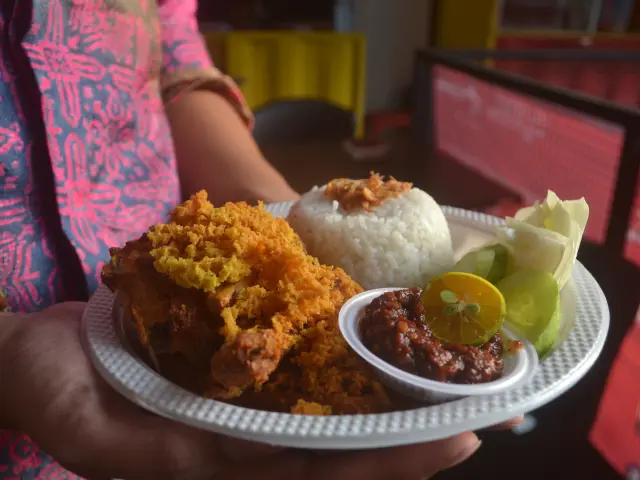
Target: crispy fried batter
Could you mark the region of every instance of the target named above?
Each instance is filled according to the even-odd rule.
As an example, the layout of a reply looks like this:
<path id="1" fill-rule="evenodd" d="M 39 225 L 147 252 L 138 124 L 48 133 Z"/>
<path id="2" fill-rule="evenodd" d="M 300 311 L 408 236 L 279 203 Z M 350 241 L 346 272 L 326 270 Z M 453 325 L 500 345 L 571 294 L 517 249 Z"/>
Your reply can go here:
<path id="1" fill-rule="evenodd" d="M 324 406 L 320 404 L 313 402 L 307 402 L 303 400 L 298 400 L 295 406 L 291 409 L 291 413 L 303 415 L 311 415 L 315 416 L 322 415 L 331 415 L 332 411 L 331 406 Z"/>
<path id="2" fill-rule="evenodd" d="M 206 395 L 229 400 L 251 389 L 250 397 L 260 399 L 262 385 L 266 384 L 268 392 L 286 398 L 286 408 L 296 408 L 297 400 L 324 405 L 321 411 L 349 412 L 377 411 L 383 409 L 388 401 L 382 388 L 360 360 L 347 346 L 338 329 L 337 314 L 343 302 L 362 290 L 343 270 L 322 265 L 314 258 L 306 254 L 303 244 L 284 219 L 276 219 L 264 210 L 263 206 L 252 207 L 244 203 L 230 203 L 215 209 L 208 200 L 205 192 L 200 192 L 172 212 L 170 223 L 153 226 L 142 238 L 111 250 L 112 260 L 103 270 L 104 283 L 119 294 L 126 310 L 136 323 L 141 343 L 155 346 L 169 342 L 171 352 L 182 354 L 195 365 L 209 365 L 210 380 Z"/>
<path id="3" fill-rule="evenodd" d="M 265 387 L 276 395 L 285 395 L 289 392 L 295 392 L 297 397 L 308 401 L 331 406 L 334 413 L 341 414 L 372 413 L 388 410 L 390 406 L 390 401 L 383 387 L 377 382 L 369 368 L 347 345 L 339 330 L 337 318 L 333 316 L 319 321 L 304 332 L 304 339 L 291 354 L 289 360 L 291 369 L 276 372 L 272 380 Z"/>
<path id="4" fill-rule="evenodd" d="M 380 205 L 388 198 L 396 198 L 412 189 L 412 183 L 398 181 L 392 177 L 385 181 L 383 176 L 370 171 L 370 175 L 369 179 L 355 180 L 343 178 L 331 180 L 328 184 L 324 193 L 328 198 L 338 201 L 344 210 L 351 211 L 363 209 L 369 211 Z"/>

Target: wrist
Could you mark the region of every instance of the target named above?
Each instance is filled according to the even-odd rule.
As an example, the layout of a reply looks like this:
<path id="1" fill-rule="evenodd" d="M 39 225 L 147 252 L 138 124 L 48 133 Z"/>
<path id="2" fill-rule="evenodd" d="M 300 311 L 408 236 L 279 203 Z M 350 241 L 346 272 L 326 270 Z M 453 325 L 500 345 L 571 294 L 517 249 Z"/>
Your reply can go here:
<path id="1" fill-rule="evenodd" d="M 0 429 L 12 429 L 17 428 L 9 411 L 10 407 L 11 387 L 13 383 L 12 376 L 11 360 L 14 350 L 16 334 L 21 323 L 23 315 L 12 313 L 0 313 Z"/>
<path id="2" fill-rule="evenodd" d="M 254 202 L 261 201 L 265 203 L 270 203 L 295 201 L 299 200 L 300 196 L 279 174 L 269 181 L 256 181 L 247 187 L 243 197 Z"/>

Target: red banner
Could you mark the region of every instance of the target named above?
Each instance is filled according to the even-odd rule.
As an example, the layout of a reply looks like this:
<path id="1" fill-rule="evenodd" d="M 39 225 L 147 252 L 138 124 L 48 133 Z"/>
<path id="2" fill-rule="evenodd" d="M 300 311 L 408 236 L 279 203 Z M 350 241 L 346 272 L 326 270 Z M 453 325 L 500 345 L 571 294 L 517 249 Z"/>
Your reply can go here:
<path id="1" fill-rule="evenodd" d="M 594 60 L 578 61 L 554 60 L 550 59 L 533 61 L 519 60 L 495 60 L 496 68 L 525 76 L 558 87 L 567 88 L 630 106 L 640 106 L 640 61 L 600 61 Z M 498 37 L 497 48 L 501 50 L 536 50 L 579 49 L 586 51 L 621 51 L 636 52 L 640 50 L 640 39 L 634 36 L 605 36 L 595 37 L 552 35 L 547 36 L 511 35 Z"/>
<path id="2" fill-rule="evenodd" d="M 555 191 L 561 198 L 570 199 L 585 197 L 590 206 L 590 217 L 585 237 L 597 242 L 603 241 L 608 220 L 624 133 L 620 127 L 567 109 L 506 90 L 444 67 L 436 67 L 434 88 L 436 141 L 439 150 L 520 194 L 527 205 L 545 197 L 548 189 Z M 630 229 L 628 253 L 639 256 L 635 258 L 640 264 L 640 196 L 637 196 L 634 226 Z"/>

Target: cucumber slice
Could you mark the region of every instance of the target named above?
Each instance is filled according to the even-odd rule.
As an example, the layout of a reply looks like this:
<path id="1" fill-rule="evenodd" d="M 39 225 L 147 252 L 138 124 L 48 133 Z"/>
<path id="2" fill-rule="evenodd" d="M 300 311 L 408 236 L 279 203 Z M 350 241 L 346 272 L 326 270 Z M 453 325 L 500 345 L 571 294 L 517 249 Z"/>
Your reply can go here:
<path id="1" fill-rule="evenodd" d="M 503 246 L 498 244 L 490 246 L 474 251 L 468 253 L 458 261 L 451 271 L 458 272 L 470 273 L 483 278 L 494 284 L 502 279 L 506 274 L 509 257 L 508 250 Z"/>
<path id="2" fill-rule="evenodd" d="M 506 302 L 507 314 L 505 322 L 523 333 L 528 340 L 533 343 L 540 357 L 544 356 L 552 349 L 557 337 L 561 320 L 561 316 L 558 285 L 553 275 L 545 271 L 530 269 L 522 269 L 498 282 L 496 286 L 502 294 Z"/>

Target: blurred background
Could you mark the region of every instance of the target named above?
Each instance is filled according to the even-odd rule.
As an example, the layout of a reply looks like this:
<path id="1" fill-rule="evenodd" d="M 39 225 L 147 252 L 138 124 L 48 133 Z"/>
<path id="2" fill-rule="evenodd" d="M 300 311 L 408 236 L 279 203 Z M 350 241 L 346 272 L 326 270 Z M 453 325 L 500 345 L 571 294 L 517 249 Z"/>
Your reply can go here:
<path id="1" fill-rule="evenodd" d="M 267 157 L 301 193 L 334 177 L 364 177 L 372 170 L 417 184 L 441 203 L 505 216 L 545 196 L 549 188 L 565 199 L 586 197 L 592 211 L 579 257 L 603 287 L 611 310 L 611 329 L 603 354 L 589 374 L 566 395 L 530 415 L 522 428 L 510 432 L 482 433 L 488 440 L 472 461 L 443 474 L 442 478 L 469 478 L 494 472 L 524 478 L 574 478 L 579 479 L 640 478 L 640 466 L 617 462 L 594 448 L 589 438 L 613 363 L 637 312 L 640 295 L 640 47 L 640 0 L 200 0 L 199 22 L 216 65 L 236 80 L 256 115 L 255 138 Z M 617 434 L 612 428 L 609 451 L 616 451 Z M 629 436 L 635 435 L 636 423 L 629 421 Z"/>
<path id="2" fill-rule="evenodd" d="M 544 197 L 548 187 L 564 198 L 585 196 L 593 209 L 587 236 L 597 242 L 604 242 L 615 187 L 617 168 L 625 131 L 620 125 L 493 85 L 452 69 L 438 68 L 432 111 L 434 136 L 423 151 L 413 148 L 429 134 L 415 131 L 419 84 L 415 80 L 416 51 L 432 48 L 463 54 L 471 52 L 487 68 L 520 75 L 552 87 L 558 87 L 630 108 L 640 108 L 640 2 L 631 0 L 267 0 L 200 0 L 199 20 L 217 66 L 235 78 L 257 116 L 256 139 L 270 159 L 300 192 L 336 176 L 366 175 L 372 168 L 424 186 L 442 203 L 500 214 L 510 213 L 519 205 Z M 640 264 L 640 200 L 638 196 L 626 239 L 625 256 Z"/>

